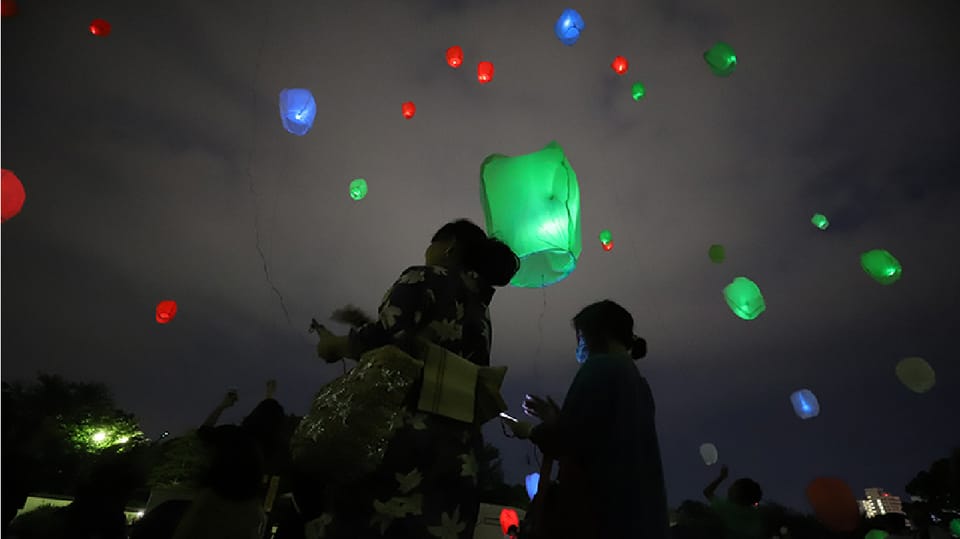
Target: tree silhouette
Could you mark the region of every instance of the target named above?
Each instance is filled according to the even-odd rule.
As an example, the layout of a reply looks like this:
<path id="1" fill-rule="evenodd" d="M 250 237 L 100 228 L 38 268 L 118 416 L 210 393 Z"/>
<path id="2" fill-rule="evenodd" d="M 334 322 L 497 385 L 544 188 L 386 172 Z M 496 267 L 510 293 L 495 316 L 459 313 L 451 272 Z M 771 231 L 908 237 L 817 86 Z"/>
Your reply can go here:
<path id="1" fill-rule="evenodd" d="M 88 473 L 96 457 L 106 449 L 137 445 L 142 439 L 135 418 L 117 407 L 108 388 L 100 383 L 70 382 L 59 376 L 40 373 L 34 383 L 27 385 L 2 383 L 2 430 L 4 442 L 3 453 L 3 517 L 8 523 L 29 492 L 44 492 L 58 494 L 74 494 L 79 478 Z"/>

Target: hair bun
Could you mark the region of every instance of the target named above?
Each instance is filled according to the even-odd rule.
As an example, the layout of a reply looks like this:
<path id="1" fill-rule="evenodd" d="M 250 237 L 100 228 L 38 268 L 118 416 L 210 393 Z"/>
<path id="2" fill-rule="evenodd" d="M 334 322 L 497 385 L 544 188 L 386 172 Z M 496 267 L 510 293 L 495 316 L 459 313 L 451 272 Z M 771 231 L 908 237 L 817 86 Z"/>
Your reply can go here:
<path id="1" fill-rule="evenodd" d="M 645 357 L 647 353 L 647 345 L 646 340 L 638 336 L 634 336 L 633 342 L 631 346 L 631 357 L 636 360 L 640 359 Z"/>

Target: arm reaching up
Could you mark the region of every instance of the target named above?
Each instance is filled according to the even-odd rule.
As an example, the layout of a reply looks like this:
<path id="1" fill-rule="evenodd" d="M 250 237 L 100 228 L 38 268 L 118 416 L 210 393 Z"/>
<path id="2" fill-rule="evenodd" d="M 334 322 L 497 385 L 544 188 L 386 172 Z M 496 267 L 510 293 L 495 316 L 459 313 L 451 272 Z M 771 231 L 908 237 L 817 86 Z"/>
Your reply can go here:
<path id="1" fill-rule="evenodd" d="M 715 495 L 715 491 L 719 486 L 728 476 L 728 469 L 725 464 L 721 469 L 719 477 L 705 487 L 703 493 L 708 501 L 712 501 Z"/>
<path id="2" fill-rule="evenodd" d="M 237 390 L 229 390 L 219 405 L 211 412 L 202 425 L 204 427 L 214 427 L 222 414 L 226 409 L 236 404 L 238 397 Z"/>

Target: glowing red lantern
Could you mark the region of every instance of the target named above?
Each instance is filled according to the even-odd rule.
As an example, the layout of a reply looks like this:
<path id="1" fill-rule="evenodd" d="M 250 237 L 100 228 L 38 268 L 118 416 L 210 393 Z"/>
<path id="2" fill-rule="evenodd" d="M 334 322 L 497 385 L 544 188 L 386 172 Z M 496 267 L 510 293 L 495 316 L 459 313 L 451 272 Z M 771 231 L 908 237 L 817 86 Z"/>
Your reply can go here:
<path id="1" fill-rule="evenodd" d="M 842 479 L 821 477 L 816 479 L 807 486 L 806 495 L 818 519 L 830 530 L 836 532 L 849 532 L 858 528 L 860 521 L 859 506 L 849 486 Z"/>
<path id="2" fill-rule="evenodd" d="M 105 37 L 109 35 L 111 31 L 111 26 L 109 22 L 103 19 L 95 19 L 90 23 L 89 27 L 91 34 L 96 36 Z"/>
<path id="3" fill-rule="evenodd" d="M 25 190 L 19 178 L 11 171 L 6 169 L 2 169 L 2 180 L 0 180 L 0 214 L 0 222 L 4 222 L 18 214 L 21 210 L 25 200 Z"/>
<path id="4" fill-rule="evenodd" d="M 515 510 L 508 508 L 501 509 L 500 518 L 500 522 L 503 533 L 505 535 L 515 536 L 519 528 L 519 519 Z M 513 529 L 511 534 L 511 527 Z"/>
<path id="5" fill-rule="evenodd" d="M 490 82 L 493 78 L 494 74 L 494 67 L 493 63 L 488 61 L 484 61 L 479 63 L 477 72 L 478 80 L 481 84 L 485 84 Z"/>
<path id="6" fill-rule="evenodd" d="M 616 56 L 611 65 L 611 68 L 619 75 L 625 74 L 628 70 L 628 62 L 626 58 L 622 56 Z"/>
<path id="7" fill-rule="evenodd" d="M 412 102 L 406 102 L 402 104 L 402 114 L 405 119 L 409 119 L 413 118 L 416 112 L 416 105 Z"/>
<path id="8" fill-rule="evenodd" d="M 602 243 L 602 246 L 603 250 L 608 252 L 612 250 L 614 246 L 613 242 L 611 241 L 606 243 Z"/>
<path id="9" fill-rule="evenodd" d="M 446 57 L 448 65 L 452 68 L 458 68 L 462 65 L 463 61 L 463 52 L 461 46 L 453 46 L 448 48 L 446 52 Z"/>
<path id="10" fill-rule="evenodd" d="M 156 308 L 156 319 L 157 323 L 164 324 L 169 323 L 175 317 L 177 310 L 177 305 L 175 301 L 169 300 L 164 300 L 159 303 Z"/>
<path id="11" fill-rule="evenodd" d="M 15 0 L 2 0 L 0 3 L 0 16 L 5 17 L 11 17 L 17 14 L 18 10 L 17 4 Z"/>

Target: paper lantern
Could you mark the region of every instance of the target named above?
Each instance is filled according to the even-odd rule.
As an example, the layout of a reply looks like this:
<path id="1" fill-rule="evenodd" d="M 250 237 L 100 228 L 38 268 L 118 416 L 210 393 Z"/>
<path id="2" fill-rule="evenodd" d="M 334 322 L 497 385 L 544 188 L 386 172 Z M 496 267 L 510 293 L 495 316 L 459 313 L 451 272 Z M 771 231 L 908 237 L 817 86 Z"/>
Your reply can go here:
<path id="1" fill-rule="evenodd" d="M 889 533 L 883 530 L 876 529 L 872 529 L 865 535 L 865 539 L 886 539 L 889 537 Z"/>
<path id="2" fill-rule="evenodd" d="M 562 280 L 574 271 L 582 250 L 580 207 L 580 193 L 575 173 L 558 143 L 552 142 L 541 150 L 530 154 L 511 157 L 495 154 L 486 158 L 481 167 L 481 196 L 487 232 L 506 243 L 521 259 L 520 269 L 509 284 L 517 287 L 536 288 L 552 285 Z"/>
<path id="3" fill-rule="evenodd" d="M 619 75 L 625 74 L 628 70 L 628 62 L 626 58 L 622 56 L 616 56 L 611 65 L 611 68 Z"/>
<path id="4" fill-rule="evenodd" d="M 927 392 L 935 385 L 936 379 L 935 372 L 928 362 L 919 357 L 911 357 L 900 360 L 896 366 L 896 376 L 907 388 L 916 393 L 921 394 Z"/>
<path id="5" fill-rule="evenodd" d="M 812 224 L 821 230 L 825 230 L 829 227 L 829 222 L 827 218 L 822 214 L 816 212 L 811 219 Z"/>
<path id="6" fill-rule="evenodd" d="M 2 169 L 2 176 L 0 176 L 0 216 L 0 222 L 5 222 L 18 214 L 21 210 L 25 201 L 25 190 L 21 182 L 14 172 L 6 169 Z"/>
<path id="7" fill-rule="evenodd" d="M 885 250 L 881 249 L 876 249 L 861 254 L 861 266 L 866 273 L 876 281 L 883 285 L 889 285 L 894 283 L 899 280 L 902 274 L 902 267 L 899 262 L 892 254 Z"/>
<path id="8" fill-rule="evenodd" d="M 566 46 L 572 46 L 578 41 L 584 28 L 585 24 L 581 15 L 575 9 L 565 9 L 560 16 L 555 25 L 554 31 L 557 38 Z"/>
<path id="9" fill-rule="evenodd" d="M 175 301 L 169 300 L 163 300 L 156 307 L 156 321 L 160 324 L 166 324 L 173 320 L 177 311 L 177 305 Z"/>
<path id="10" fill-rule="evenodd" d="M 725 249 L 723 245 L 718 244 L 714 244 L 709 247 L 708 251 L 708 255 L 711 261 L 716 264 L 722 263 L 725 259 Z"/>
<path id="11" fill-rule="evenodd" d="M 311 92 L 306 89 L 296 88 L 281 90 L 279 97 L 279 105 L 281 118 L 284 129 L 293 135 L 302 136 L 308 133 L 312 127 L 317 111 L 316 102 Z"/>
<path id="12" fill-rule="evenodd" d="M 452 68 L 458 68 L 462 65 L 463 61 L 463 52 L 461 46 L 453 46 L 448 48 L 446 52 L 446 58 L 448 65 Z"/>
<path id="13" fill-rule="evenodd" d="M 704 58 L 715 75 L 722 77 L 728 76 L 734 72 L 737 64 L 737 58 L 732 48 L 727 44 L 722 42 L 718 42 L 710 49 L 704 53 Z"/>
<path id="14" fill-rule="evenodd" d="M 765 311 L 765 302 L 759 287 L 750 279 L 742 276 L 736 278 L 728 285 L 724 288 L 723 293 L 728 305 L 735 315 L 745 320 L 754 320 Z"/>
<path id="15" fill-rule="evenodd" d="M 815 417 L 819 415 L 820 409 L 818 401 L 814 393 L 808 389 L 802 389 L 791 393 L 790 400 L 796 415 L 802 419 L 807 419 Z"/>
<path id="16" fill-rule="evenodd" d="M 412 102 L 406 102 L 402 104 L 402 114 L 405 119 L 409 119 L 413 118 L 416 112 L 416 105 Z"/>
<path id="17" fill-rule="evenodd" d="M 353 200 L 358 201 L 364 198 L 368 192 L 367 182 L 362 177 L 351 181 L 349 188 L 350 195 Z"/>
<path id="18" fill-rule="evenodd" d="M 16 15 L 18 11 L 18 7 L 15 0 L 2 0 L 0 3 L 0 16 L 5 17 L 11 17 Z"/>
<path id="19" fill-rule="evenodd" d="M 535 472 L 526 476 L 525 481 L 526 490 L 529 498 L 531 501 L 536 496 L 538 489 L 540 478 L 540 474 Z"/>
<path id="20" fill-rule="evenodd" d="M 107 21 L 99 18 L 94 20 L 90 23 L 89 28 L 90 32 L 95 36 L 104 37 L 108 36 L 111 32 L 111 24 Z"/>
<path id="21" fill-rule="evenodd" d="M 716 447 L 713 443 L 705 443 L 700 446 L 699 451 L 702 459 L 707 466 L 711 466 L 718 462 L 718 451 Z"/>
<path id="22" fill-rule="evenodd" d="M 633 99 L 638 102 L 645 97 L 645 88 L 643 84 L 639 82 L 632 84 L 631 93 Z"/>
<path id="23" fill-rule="evenodd" d="M 949 524 L 949 528 L 952 534 L 956 537 L 960 537 L 960 518 L 953 518 Z"/>
<path id="24" fill-rule="evenodd" d="M 807 486 L 806 493 L 807 499 L 813 508 L 818 520 L 832 532 L 851 532 L 859 526 L 860 517 L 858 504 L 849 486 L 842 479 L 821 477 L 816 479 Z"/>
<path id="25" fill-rule="evenodd" d="M 492 62 L 487 61 L 483 61 L 478 64 L 478 68 L 477 73 L 478 80 L 481 84 L 485 84 L 491 82 L 493 78 L 494 74 L 494 66 Z"/>
<path id="26" fill-rule="evenodd" d="M 515 510 L 508 508 L 502 508 L 500 515 L 500 524 L 504 535 L 510 535 L 512 526 L 514 528 L 513 533 L 514 535 L 519 528 L 519 518 Z"/>
<path id="27" fill-rule="evenodd" d="M 602 230 L 599 237 L 601 244 L 602 248 L 606 251 L 610 252 L 613 248 L 612 233 L 608 230 Z"/>

